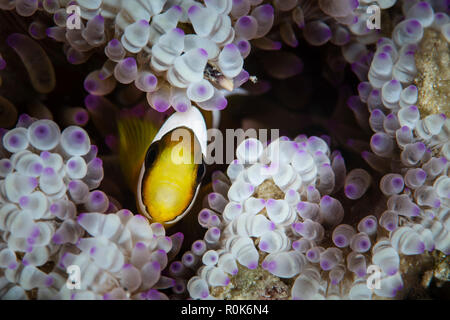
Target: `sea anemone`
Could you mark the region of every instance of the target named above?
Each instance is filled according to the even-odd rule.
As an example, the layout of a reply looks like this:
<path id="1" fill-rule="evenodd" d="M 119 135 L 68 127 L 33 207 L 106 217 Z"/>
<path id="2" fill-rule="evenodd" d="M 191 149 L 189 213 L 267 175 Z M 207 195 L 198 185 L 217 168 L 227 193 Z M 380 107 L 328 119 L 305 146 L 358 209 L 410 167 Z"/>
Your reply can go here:
<path id="1" fill-rule="evenodd" d="M 358 221 L 349 216 L 339 200 L 329 197 L 343 187 L 345 197 L 353 201 L 361 198 L 372 183 L 373 175 L 362 169 L 354 169 L 347 173 L 341 155 L 314 162 L 316 154 L 306 152 L 308 143 L 303 141 L 302 159 L 296 162 L 297 153 L 280 148 L 281 159 L 285 154 L 291 161 L 289 170 L 280 170 L 289 182 L 294 172 L 311 174 L 314 179 L 304 181 L 289 191 L 280 181 L 278 176 L 254 175 L 254 168 L 258 165 L 246 166 L 239 157 L 239 151 L 251 141 L 241 144 L 237 151 L 238 158 L 228 167 L 227 176 L 216 174 L 213 185 L 219 184 L 222 191 L 208 195 L 209 208 L 199 213 L 199 223 L 209 228 L 219 228 L 220 238 L 210 248 L 221 254 L 227 253 L 234 269 L 227 269 L 218 264 L 214 267 L 227 275 L 226 283 L 221 284 L 204 271 L 213 267 L 203 261 L 206 266 L 199 269 L 198 276 L 187 285 L 192 298 L 202 297 L 201 292 L 224 294 L 214 287 L 229 285 L 229 278 L 236 275 L 237 263 L 250 269 L 256 268 L 259 260 L 262 268 L 279 277 L 296 279 L 291 288 L 291 299 L 341 298 L 360 299 L 372 298 L 373 293 L 380 297 L 396 297 L 404 286 L 400 269 L 400 259 L 406 255 L 415 255 L 438 250 L 448 256 L 450 248 L 448 205 L 450 181 L 448 177 L 449 121 L 444 113 L 436 113 L 421 117 L 417 102 L 419 89 L 412 83 L 417 74 L 414 58 L 426 28 L 430 28 L 448 42 L 446 32 L 447 15 L 443 12 L 435 13 L 430 3 L 419 1 L 402 6 L 406 18 L 394 27 L 392 39 L 375 37 L 377 49 L 373 55 L 359 36 L 343 48 L 344 57 L 350 62 L 357 76 L 368 81 L 361 82 L 358 87 L 359 96 L 352 97 L 347 101 L 359 125 L 364 128 L 368 123 L 375 133 L 370 140 L 371 151 L 364 151 L 361 155 L 371 168 L 385 175 L 376 184 L 381 192 L 380 204 Z M 279 200 L 253 198 L 254 193 L 266 178 L 272 178 L 273 182 L 282 192 Z M 368 278 L 367 268 L 371 263 L 382 269 L 381 286 L 372 292 L 365 283 Z M 217 225 L 207 224 L 205 220 L 208 214 L 221 222 Z M 357 61 L 364 61 L 366 71 L 356 65 Z M 260 206 L 253 211 L 249 205 L 259 201 Z M 436 109 L 445 108 L 445 104 L 438 103 Z M 329 154 L 328 148 L 320 151 L 325 155 Z M 297 137 L 293 143 L 298 146 L 300 141 Z M 255 222 L 268 218 L 267 223 Z M 270 222 L 273 229 L 267 228 Z"/>
<path id="2" fill-rule="evenodd" d="M 370 299 L 373 293 L 380 297 L 394 297 L 404 288 L 400 270 L 400 257 L 438 250 L 448 255 L 450 247 L 450 235 L 448 231 L 448 193 L 449 179 L 446 173 L 442 174 L 447 167 L 447 158 L 430 158 L 425 161 L 415 161 L 423 167 L 409 165 L 403 171 L 407 178 L 399 174 L 387 174 L 379 182 L 385 204 L 376 207 L 357 222 L 349 211 L 352 207 L 347 205 L 345 210 L 341 202 L 348 203 L 342 197 L 354 200 L 361 198 L 372 183 L 371 175 L 364 169 L 354 169 L 347 173 L 343 158 L 337 150 L 331 153 L 326 142 L 318 137 L 299 136 L 292 141 L 283 137 L 264 148 L 260 141 L 252 139 L 244 141 L 237 149 L 237 159 L 230 164 L 225 175 L 219 171 L 213 174 L 213 191 L 205 200 L 209 206 L 198 213 L 199 224 L 208 229 L 203 240 L 199 240 L 190 252 L 185 253 L 181 262 L 187 267 L 197 271 L 197 275 L 189 280 L 187 288 L 192 298 L 198 299 L 223 295 L 223 290 L 233 290 L 233 277 L 238 277 L 243 268 L 254 269 L 261 268 L 280 278 L 293 279 L 290 295 L 292 299 L 321 299 L 325 298 L 358 299 Z M 366 285 L 369 275 L 367 267 L 372 263 L 381 269 L 381 286 L 372 292 Z M 448 142 L 448 132 L 437 132 L 446 135 Z M 341 201 L 329 194 L 337 196 Z"/>
<path id="3" fill-rule="evenodd" d="M 249 40 L 264 37 L 270 30 L 273 24 L 274 8 L 267 4 L 249 3 L 245 10 L 232 0 L 220 1 L 210 0 L 203 3 L 192 1 L 173 1 L 160 0 L 142 3 L 133 1 L 122 2 L 98 1 L 94 3 L 77 1 L 80 17 L 77 12 L 68 13 L 75 2 L 46 1 L 40 9 L 35 1 L 29 4 L 11 2 L 0 4 L 2 10 L 15 10 L 21 16 L 33 16 L 39 9 L 52 16 L 56 26 L 48 27 L 45 32 L 47 36 L 65 44 L 65 51 L 69 62 L 73 64 L 85 63 L 94 52 L 104 48 L 106 60 L 102 69 L 91 72 L 84 82 L 85 89 L 92 95 L 107 95 L 113 91 L 117 82 L 124 84 L 134 84 L 141 91 L 147 94 L 147 100 L 154 109 L 164 113 L 171 106 L 177 111 L 185 111 L 194 103 L 206 110 L 220 110 L 226 107 L 227 102 L 221 89 L 231 90 L 238 87 L 248 79 L 248 74 L 243 68 L 243 61 L 250 51 L 251 47 Z M 42 28 L 37 19 L 30 27 L 30 34 L 36 39 Z"/>
<path id="4" fill-rule="evenodd" d="M 157 223 L 149 224 L 144 216 L 136 215 L 125 209 L 118 211 L 118 202 L 100 190 L 96 190 L 103 178 L 102 160 L 97 157 L 97 147 L 92 145 L 85 130 L 77 126 L 69 126 L 61 132 L 59 126 L 51 120 L 38 120 L 23 114 L 17 127 L 3 134 L 3 146 L 10 155 L 0 161 L 0 188 L 1 192 L 0 227 L 2 239 L 0 246 L 0 267 L 1 281 L 0 294 L 3 299 L 25 299 L 31 296 L 40 299 L 89 299 L 93 298 L 114 299 L 167 299 L 167 295 L 157 290 L 183 286 L 161 273 L 181 248 L 184 236 L 180 232 L 166 237 L 164 226 Z M 78 266 L 80 274 L 79 290 L 75 293 L 66 285 L 66 269 L 74 265 Z M 32 295 L 32 289 L 37 289 Z"/>
<path id="5" fill-rule="evenodd" d="M 93 209 L 98 212 L 110 212 L 118 209 L 102 191 L 93 190 L 98 187 L 103 177 L 102 161 L 97 156 L 97 147 L 91 144 L 86 131 L 80 127 L 70 126 L 61 132 L 59 126 L 51 120 L 38 120 L 22 114 L 18 126 L 4 133 L 2 141 L 5 151 L 10 155 L 1 160 L 1 219 L 2 249 L 1 253 L 2 279 L 2 297 L 7 298 L 21 298 L 26 297 L 25 291 L 37 288 L 50 288 L 54 282 L 51 272 L 47 275 L 39 269 L 55 259 L 62 247 L 74 245 L 85 232 L 75 222 L 79 209 L 88 210 Z"/>
<path id="6" fill-rule="evenodd" d="M 80 287 L 75 293 L 67 286 L 63 286 L 56 296 L 61 299 L 116 299 L 126 299 L 155 300 L 168 299 L 167 295 L 157 290 L 181 286 L 173 279 L 161 274 L 169 262 L 180 250 L 183 239 L 182 233 L 177 233 L 169 237 L 165 235 L 165 228 L 159 223 L 149 224 L 146 218 L 140 215 L 134 215 L 128 210 L 124 209 L 112 214 L 105 215 L 99 212 L 83 213 L 78 216 L 77 222 L 91 237 L 80 238 L 76 244 L 78 252 L 65 251 L 61 256 L 57 265 L 64 269 L 71 265 L 79 266 L 81 274 Z"/>

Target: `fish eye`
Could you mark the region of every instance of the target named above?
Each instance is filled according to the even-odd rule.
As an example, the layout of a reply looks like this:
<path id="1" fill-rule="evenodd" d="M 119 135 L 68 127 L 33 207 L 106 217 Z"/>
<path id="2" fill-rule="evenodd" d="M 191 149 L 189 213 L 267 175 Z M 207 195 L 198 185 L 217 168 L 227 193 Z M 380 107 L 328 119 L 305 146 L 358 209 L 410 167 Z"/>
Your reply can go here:
<path id="1" fill-rule="evenodd" d="M 148 168 L 153 164 L 156 159 L 158 152 L 158 145 L 157 143 L 153 143 L 149 148 L 146 154 L 145 160 L 145 164 L 146 168 Z"/>
<path id="2" fill-rule="evenodd" d="M 204 161 L 202 159 L 202 163 L 200 164 L 199 164 L 197 172 L 197 177 L 196 179 L 197 183 L 201 182 L 203 179 L 206 173 L 206 166 Z"/>

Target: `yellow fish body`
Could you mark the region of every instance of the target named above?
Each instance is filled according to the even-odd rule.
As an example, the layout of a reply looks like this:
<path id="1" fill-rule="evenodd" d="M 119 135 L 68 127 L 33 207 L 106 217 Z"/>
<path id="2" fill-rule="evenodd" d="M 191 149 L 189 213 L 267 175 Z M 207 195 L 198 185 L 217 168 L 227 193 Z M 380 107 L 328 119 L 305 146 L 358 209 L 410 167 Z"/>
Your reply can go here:
<path id="1" fill-rule="evenodd" d="M 140 213 L 145 216 L 152 222 L 157 222 L 167 225 L 173 225 L 187 214 L 192 206 L 200 188 L 206 170 L 203 157 L 206 153 L 206 142 L 207 137 L 205 120 L 197 108 L 193 107 L 189 111 L 182 113 L 176 113 L 169 117 L 159 130 L 152 122 L 144 119 L 120 119 L 118 123 L 119 135 L 119 155 L 121 166 L 131 188 L 135 193 L 137 206 Z"/>

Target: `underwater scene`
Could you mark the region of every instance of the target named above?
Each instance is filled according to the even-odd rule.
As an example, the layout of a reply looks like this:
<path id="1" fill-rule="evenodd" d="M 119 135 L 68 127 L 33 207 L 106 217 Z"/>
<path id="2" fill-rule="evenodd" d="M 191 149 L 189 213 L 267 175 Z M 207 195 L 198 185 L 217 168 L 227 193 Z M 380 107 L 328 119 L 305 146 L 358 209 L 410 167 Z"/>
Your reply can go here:
<path id="1" fill-rule="evenodd" d="M 435 300 L 450 299 L 450 0 L 0 0 L 0 300 Z"/>

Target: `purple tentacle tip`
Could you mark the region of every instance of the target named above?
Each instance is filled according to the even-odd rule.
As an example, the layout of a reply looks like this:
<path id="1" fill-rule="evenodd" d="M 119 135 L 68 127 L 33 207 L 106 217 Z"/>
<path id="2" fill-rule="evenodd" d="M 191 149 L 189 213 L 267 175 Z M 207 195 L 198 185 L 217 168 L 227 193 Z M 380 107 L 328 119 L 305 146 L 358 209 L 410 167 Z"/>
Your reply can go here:
<path id="1" fill-rule="evenodd" d="M 53 238 L 52 236 L 52 241 L 56 244 L 62 244 L 63 240 L 62 236 L 59 234 L 54 234 Z"/>
<path id="2" fill-rule="evenodd" d="M 418 246 L 418 251 L 419 253 L 423 253 L 425 250 L 425 244 L 422 242 L 420 242 Z"/>
<path id="3" fill-rule="evenodd" d="M 195 5 L 191 6 L 188 10 L 188 15 L 192 15 L 199 11 L 199 7 L 198 7 Z"/>
<path id="4" fill-rule="evenodd" d="M 52 286 L 54 282 L 54 278 L 52 276 L 48 276 L 45 281 L 45 286 L 50 287 Z"/>
<path id="5" fill-rule="evenodd" d="M 175 237 L 175 238 L 183 240 L 184 238 L 184 234 L 182 232 L 178 232 L 174 234 L 173 237 Z"/>
<path id="6" fill-rule="evenodd" d="M 388 269 L 386 273 L 390 276 L 395 275 L 397 273 L 398 269 L 396 268 L 392 268 Z"/>
<path id="7" fill-rule="evenodd" d="M 141 242 L 137 242 L 135 246 L 137 249 L 145 249 L 146 247 L 146 245 L 145 244 Z"/>
<path id="8" fill-rule="evenodd" d="M 274 14 L 274 9 L 271 5 L 267 4 L 262 6 L 262 12 L 267 15 L 269 16 Z"/>
<path id="9" fill-rule="evenodd" d="M 358 269 L 356 273 L 359 278 L 360 276 L 360 278 L 365 276 L 366 274 L 366 270 L 362 269 Z"/>
<path id="10" fill-rule="evenodd" d="M 78 216 L 77 221 L 79 223 L 81 223 L 83 219 L 86 215 L 86 213 L 82 213 Z"/>
<path id="11" fill-rule="evenodd" d="M 152 263 L 152 267 L 156 270 L 160 270 L 161 268 L 161 266 L 159 262 L 155 261 L 153 262 Z"/>
<path id="12" fill-rule="evenodd" d="M 260 245 L 259 245 L 261 249 L 262 250 L 264 251 L 268 249 L 268 247 L 269 247 L 267 243 L 262 241 L 261 243 L 260 241 Z"/>
<path id="13" fill-rule="evenodd" d="M 276 226 L 276 224 L 272 221 L 271 221 L 269 226 L 269 230 L 271 231 L 275 230 Z"/>
<path id="14" fill-rule="evenodd" d="M 322 260 L 321 262 L 320 260 L 320 265 L 323 270 L 329 270 L 330 268 L 330 263 L 326 260 Z"/>

